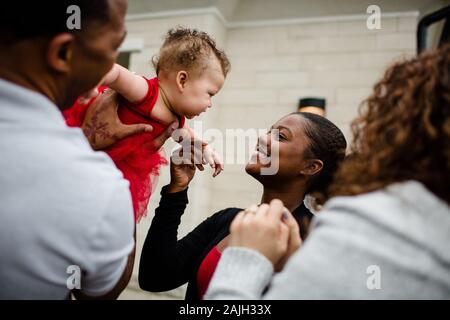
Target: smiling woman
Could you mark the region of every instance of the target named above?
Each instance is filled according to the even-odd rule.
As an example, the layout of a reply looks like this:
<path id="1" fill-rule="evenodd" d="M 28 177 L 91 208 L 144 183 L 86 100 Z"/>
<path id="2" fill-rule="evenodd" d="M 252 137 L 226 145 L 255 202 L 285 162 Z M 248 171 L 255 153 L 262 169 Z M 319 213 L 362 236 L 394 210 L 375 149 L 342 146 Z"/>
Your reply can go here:
<path id="1" fill-rule="evenodd" d="M 268 133 L 259 137 L 256 148 L 257 152 L 246 166 L 245 171 L 263 185 L 262 203 L 267 203 L 276 198 L 281 199 L 287 208 L 291 211 L 300 228 L 301 236 L 306 237 L 309 223 L 313 216 L 303 203 L 306 193 L 320 195 L 319 203 L 328 196 L 327 188 L 335 170 L 345 154 L 346 144 L 343 134 L 335 125 L 325 118 L 310 113 L 295 113 L 286 116 L 276 122 Z M 142 289 L 155 292 L 171 290 L 189 282 L 185 299 L 192 300 L 202 299 L 223 250 L 227 247 L 231 221 L 243 209 L 237 208 L 227 208 L 212 215 L 182 239 L 177 240 L 177 230 L 188 201 L 187 188 L 195 173 L 195 166 L 171 163 L 171 183 L 162 189 L 160 205 L 157 209 L 144 245 L 140 261 L 139 282 Z M 274 150 L 277 150 L 278 171 L 271 175 L 264 175 L 264 169 L 271 164 L 261 160 L 266 156 L 274 157 Z"/>
<path id="2" fill-rule="evenodd" d="M 449 191 L 450 167 L 450 44 L 395 64 L 388 68 L 381 80 L 376 84 L 360 115 L 353 123 L 355 138 L 350 156 L 341 164 L 330 191 L 336 196 L 328 201 L 320 215 L 316 216 L 309 238 L 299 249 L 285 224 L 284 229 L 279 220 L 272 224 L 264 222 L 271 217 L 280 217 L 283 211 L 283 204 L 276 200 L 252 218 L 243 221 L 242 215 L 233 222 L 230 242 L 233 246 L 224 252 L 207 294 L 208 299 L 448 299 L 450 295 L 450 252 L 448 248 L 450 241 L 450 195 Z M 290 258 L 282 272 L 273 274 L 279 260 Z"/>

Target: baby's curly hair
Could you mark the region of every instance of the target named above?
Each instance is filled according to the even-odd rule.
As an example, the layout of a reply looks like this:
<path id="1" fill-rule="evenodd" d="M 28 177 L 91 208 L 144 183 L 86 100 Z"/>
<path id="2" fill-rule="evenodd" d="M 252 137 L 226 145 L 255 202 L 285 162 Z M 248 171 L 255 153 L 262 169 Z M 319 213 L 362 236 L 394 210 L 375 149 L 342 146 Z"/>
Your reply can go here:
<path id="1" fill-rule="evenodd" d="M 450 204 L 450 43 L 440 49 L 425 53 L 410 60 L 394 64 L 386 72 L 383 78 L 375 85 L 373 93 L 361 107 L 359 116 L 352 124 L 354 139 L 351 149 L 351 154 L 341 165 L 330 189 L 331 195 L 356 195 L 380 189 L 392 183 L 413 180 L 423 183 L 429 190 Z"/>
<path id="2" fill-rule="evenodd" d="M 225 78 L 230 69 L 230 63 L 224 51 L 217 48 L 215 42 L 207 33 L 194 29 L 178 27 L 168 31 L 158 57 L 154 57 L 152 60 L 157 76 L 161 70 L 172 71 L 180 68 L 200 74 L 208 67 L 208 59 L 211 53 L 215 55 L 220 62 L 223 74 Z"/>

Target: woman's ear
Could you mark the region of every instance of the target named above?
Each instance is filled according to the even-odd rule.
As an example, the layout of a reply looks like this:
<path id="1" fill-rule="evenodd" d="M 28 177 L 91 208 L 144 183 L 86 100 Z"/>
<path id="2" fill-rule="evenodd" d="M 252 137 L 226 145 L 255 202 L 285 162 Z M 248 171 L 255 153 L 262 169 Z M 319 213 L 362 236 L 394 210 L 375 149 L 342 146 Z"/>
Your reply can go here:
<path id="1" fill-rule="evenodd" d="M 316 174 L 321 171 L 323 167 L 323 163 L 321 160 L 317 159 L 313 159 L 309 160 L 305 160 L 305 164 L 301 171 L 300 172 L 301 174 L 309 176 L 312 176 Z"/>
<path id="2" fill-rule="evenodd" d="M 176 80 L 177 86 L 180 92 L 183 92 L 188 78 L 188 74 L 186 71 L 182 70 L 183 71 L 179 71 L 176 76 Z"/>
<path id="3" fill-rule="evenodd" d="M 51 39 L 48 45 L 47 54 L 47 62 L 50 68 L 58 72 L 66 73 L 70 72 L 71 68 L 71 62 L 73 54 L 74 44 L 74 36 L 69 33 L 63 33 L 57 35 Z"/>

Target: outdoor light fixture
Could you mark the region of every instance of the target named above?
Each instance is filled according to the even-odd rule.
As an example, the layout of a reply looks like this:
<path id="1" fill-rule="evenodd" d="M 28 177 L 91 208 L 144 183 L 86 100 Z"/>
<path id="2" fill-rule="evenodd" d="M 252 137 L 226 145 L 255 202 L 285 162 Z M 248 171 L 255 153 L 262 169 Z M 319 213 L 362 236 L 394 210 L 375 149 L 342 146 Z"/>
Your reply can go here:
<path id="1" fill-rule="evenodd" d="M 298 111 L 301 112 L 307 112 L 317 114 L 321 116 L 325 117 L 326 100 L 324 98 L 310 97 L 306 97 L 308 98 L 303 98 L 299 100 Z"/>

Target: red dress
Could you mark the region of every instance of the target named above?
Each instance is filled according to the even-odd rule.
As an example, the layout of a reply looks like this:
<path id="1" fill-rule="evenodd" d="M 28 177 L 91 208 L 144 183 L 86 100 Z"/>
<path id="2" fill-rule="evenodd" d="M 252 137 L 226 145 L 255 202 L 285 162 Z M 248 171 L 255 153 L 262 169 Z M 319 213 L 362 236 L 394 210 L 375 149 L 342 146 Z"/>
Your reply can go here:
<path id="1" fill-rule="evenodd" d="M 119 104 L 118 113 L 119 119 L 125 124 L 134 124 L 143 123 L 152 125 L 154 131 L 132 135 L 117 142 L 113 145 L 107 148 L 103 149 L 111 158 L 127 180 L 130 182 L 130 190 L 132 198 L 136 222 L 146 215 L 148 203 L 159 174 L 160 165 L 166 165 L 167 161 L 159 150 L 155 150 L 153 143 L 154 138 L 158 136 L 166 129 L 168 125 L 157 119 L 151 117 L 150 114 L 158 98 L 158 78 L 149 79 L 145 79 L 148 84 L 148 91 L 145 98 L 137 103 L 131 103 L 123 99 Z M 73 127 L 81 127 L 88 107 L 92 104 L 95 99 L 94 98 L 83 104 L 77 100 L 73 106 L 63 112 L 67 125 Z M 94 116 L 91 121 L 95 123 L 96 133 L 101 134 L 102 126 Z M 179 118 L 180 128 L 184 126 L 185 120 L 184 116 Z M 102 91 L 107 87 L 102 87 L 98 90 Z M 89 131 L 89 125 L 84 130 Z"/>
<path id="2" fill-rule="evenodd" d="M 199 299 L 203 299 L 203 297 L 207 290 L 210 282 L 221 257 L 221 253 L 215 245 L 209 252 L 203 260 L 197 272 L 197 281 L 198 295 Z"/>

